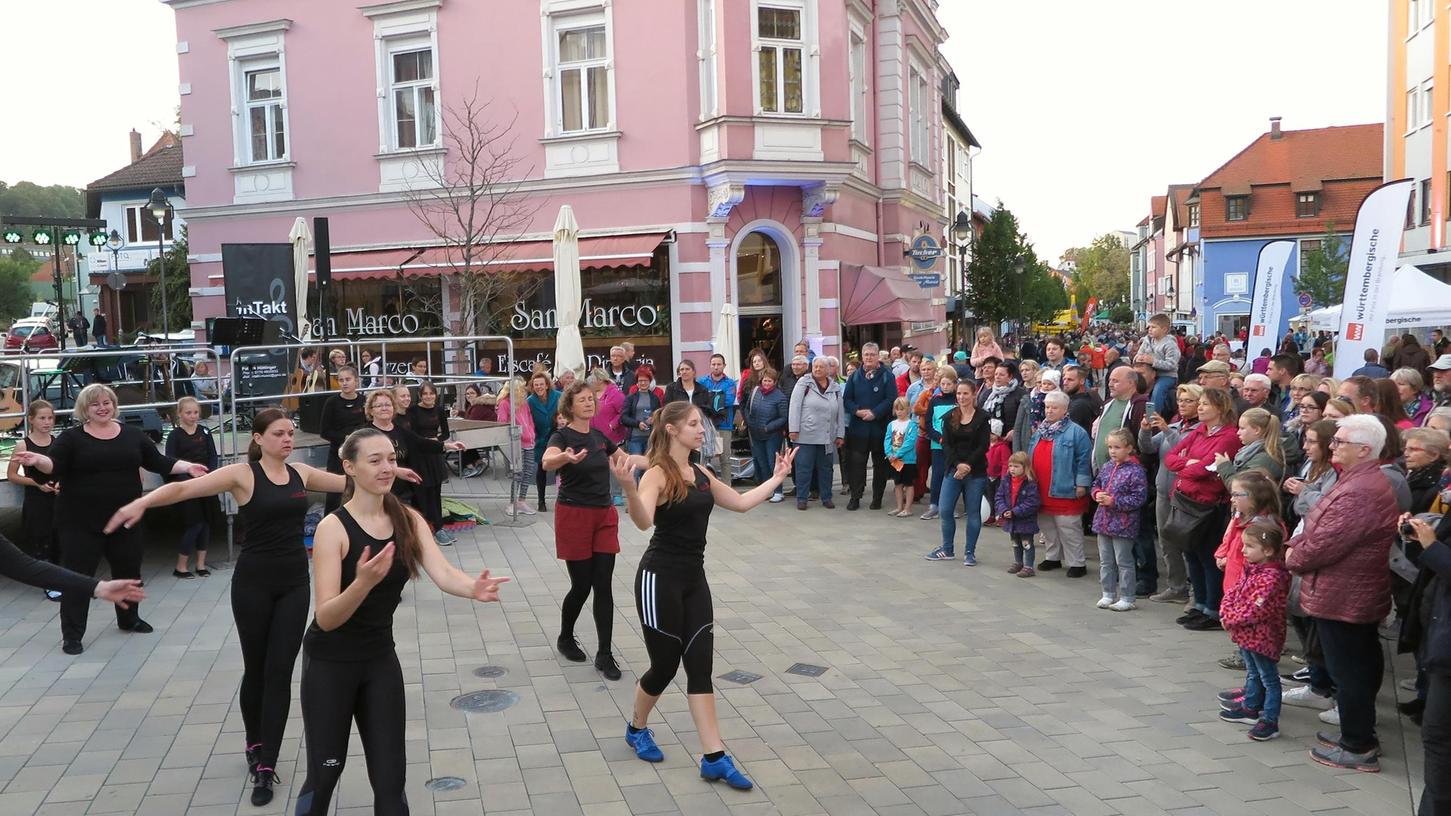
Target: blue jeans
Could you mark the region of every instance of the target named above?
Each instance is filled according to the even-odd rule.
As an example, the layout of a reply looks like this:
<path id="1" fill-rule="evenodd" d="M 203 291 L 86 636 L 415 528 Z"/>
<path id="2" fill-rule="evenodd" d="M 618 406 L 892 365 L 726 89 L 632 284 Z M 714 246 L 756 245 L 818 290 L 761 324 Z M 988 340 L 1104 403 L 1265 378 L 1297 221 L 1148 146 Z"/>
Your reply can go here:
<path id="1" fill-rule="evenodd" d="M 931 465 L 929 481 L 930 489 L 930 506 L 938 509 L 944 475 L 945 461 L 945 452 L 941 449 L 931 449 Z"/>
<path id="2" fill-rule="evenodd" d="M 1282 689 L 1276 660 L 1241 647 L 1240 652 L 1246 666 L 1245 694 L 1242 707 L 1250 711 L 1259 711 L 1262 720 L 1277 724 L 1280 716 Z"/>
<path id="3" fill-rule="evenodd" d="M 1134 551 L 1135 543 L 1133 539 L 1110 536 L 1100 533 L 1097 537 L 1100 562 L 1100 581 L 1103 596 L 1130 600 L 1135 600 L 1136 572 Z"/>
<path id="4" fill-rule="evenodd" d="M 949 475 L 941 481 L 941 502 L 938 506 L 942 535 L 942 549 L 949 556 L 953 554 L 956 527 L 954 515 L 955 507 L 960 498 L 965 504 L 967 528 L 964 555 L 974 555 L 982 525 L 981 504 L 987 481 L 986 475 L 971 474 L 961 479 Z"/>
<path id="5" fill-rule="evenodd" d="M 645 454 L 648 446 L 648 437 L 637 439 L 632 436 L 627 440 L 626 447 L 627 453 L 633 455 L 641 455 Z"/>
<path id="6" fill-rule="evenodd" d="M 823 503 L 832 500 L 833 460 L 828 445 L 820 444 L 798 444 L 798 450 L 795 461 L 795 481 L 797 489 L 797 504 L 805 504 L 810 493 L 813 477 Z"/>
<path id="7" fill-rule="evenodd" d="M 758 484 L 769 480 L 774 472 L 775 461 L 782 444 L 782 438 L 779 433 L 770 435 L 765 438 L 759 438 L 754 435 L 750 437 L 754 474 Z M 781 491 L 782 487 L 778 486 L 777 491 Z"/>
<path id="8" fill-rule="evenodd" d="M 1171 418 L 1177 414 L 1177 407 L 1176 392 L 1178 381 L 1177 376 L 1168 376 L 1160 374 L 1154 382 L 1149 401 L 1154 404 L 1159 414 L 1167 418 Z"/>

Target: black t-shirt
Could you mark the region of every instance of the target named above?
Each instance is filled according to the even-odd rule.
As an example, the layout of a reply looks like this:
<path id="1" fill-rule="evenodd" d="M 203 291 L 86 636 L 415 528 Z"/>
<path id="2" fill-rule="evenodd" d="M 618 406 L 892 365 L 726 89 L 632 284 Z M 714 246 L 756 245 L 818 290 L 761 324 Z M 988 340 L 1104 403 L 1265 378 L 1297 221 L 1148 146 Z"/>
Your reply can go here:
<path id="1" fill-rule="evenodd" d="M 117 436 L 111 439 L 100 439 L 91 435 L 81 425 L 68 429 L 51 446 L 52 474 L 61 485 L 57 517 L 61 524 L 89 531 L 100 531 L 119 507 L 143 495 L 140 467 L 159 474 L 167 474 L 178 460 L 162 454 L 151 440 L 135 427 L 122 425 Z"/>
<path id="2" fill-rule="evenodd" d="M 618 447 L 598 430 L 591 429 L 586 433 L 581 433 L 566 426 L 556 430 L 550 438 L 548 445 L 563 450 L 575 450 L 584 449 L 589 453 L 584 460 L 576 464 L 567 464 L 559 470 L 560 475 L 559 502 L 576 506 L 597 507 L 611 506 L 612 500 L 609 478 L 609 458 Z"/>
<path id="3" fill-rule="evenodd" d="M 364 410 L 365 397 L 361 392 L 350 399 L 338 394 L 329 396 L 324 404 L 319 424 L 319 435 L 329 442 L 331 451 L 335 453 L 350 433 L 366 425 L 367 421 Z"/>

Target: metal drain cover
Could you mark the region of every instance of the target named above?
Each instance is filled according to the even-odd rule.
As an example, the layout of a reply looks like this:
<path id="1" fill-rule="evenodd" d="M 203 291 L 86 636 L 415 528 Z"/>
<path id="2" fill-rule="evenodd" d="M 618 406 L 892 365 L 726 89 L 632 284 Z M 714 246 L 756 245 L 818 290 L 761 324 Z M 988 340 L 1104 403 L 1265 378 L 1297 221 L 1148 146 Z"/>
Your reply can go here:
<path id="1" fill-rule="evenodd" d="M 818 677 L 822 675 L 827 671 L 827 667 L 801 663 L 796 663 L 786 670 L 786 673 L 810 677 Z"/>
<path id="2" fill-rule="evenodd" d="M 438 792 L 445 792 L 457 790 L 465 787 L 467 783 L 463 778 L 448 776 L 430 779 L 425 783 L 425 787 L 431 791 Z"/>
<path id="3" fill-rule="evenodd" d="M 480 678 L 496 678 L 504 675 L 508 672 L 504 667 L 498 666 L 483 666 L 473 670 L 473 675 Z"/>
<path id="4" fill-rule="evenodd" d="M 762 678 L 762 675 L 755 674 L 739 670 L 735 670 L 719 676 L 719 679 L 741 684 L 750 684 Z"/>
<path id="5" fill-rule="evenodd" d="M 518 701 L 518 695 L 511 691 L 500 689 L 490 689 L 462 694 L 452 699 L 450 704 L 452 708 L 470 713 L 494 713 L 502 711 L 510 707 Z"/>

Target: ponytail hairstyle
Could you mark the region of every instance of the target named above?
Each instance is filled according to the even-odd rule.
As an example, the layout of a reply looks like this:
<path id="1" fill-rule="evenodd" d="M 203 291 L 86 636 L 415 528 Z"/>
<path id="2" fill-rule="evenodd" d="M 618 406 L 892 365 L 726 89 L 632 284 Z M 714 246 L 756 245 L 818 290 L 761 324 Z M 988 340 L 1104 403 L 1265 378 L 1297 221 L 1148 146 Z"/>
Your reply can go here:
<path id="1" fill-rule="evenodd" d="M 422 554 L 422 545 L 417 535 L 416 522 L 417 514 L 405 507 L 399 498 L 390 491 L 383 494 L 383 507 L 393 527 L 392 540 L 397 546 L 398 552 L 408 570 L 410 579 L 416 578 Z M 363 443 L 376 437 L 386 440 L 391 448 L 393 443 L 383 432 L 375 428 L 365 427 L 351 433 L 345 440 L 339 450 L 339 460 L 356 462 Z M 341 500 L 345 504 L 355 495 L 355 482 L 349 475 Z"/>
<path id="2" fill-rule="evenodd" d="M 280 421 L 291 422 L 289 416 L 279 408 L 269 407 L 261 410 L 255 415 L 252 423 L 251 432 L 254 438 L 250 441 L 247 453 L 248 462 L 259 462 L 262 457 L 262 450 L 255 437 L 264 435 L 269 427 L 276 422 Z"/>
<path id="3" fill-rule="evenodd" d="M 1280 421 L 1266 409 L 1257 407 L 1248 409 L 1240 418 L 1262 433 L 1264 449 L 1269 456 L 1283 466 L 1285 462 L 1285 458 L 1280 439 Z"/>
<path id="4" fill-rule="evenodd" d="M 668 425 L 680 430 L 698 410 L 690 401 L 677 401 L 667 404 L 653 413 L 652 428 L 648 441 L 647 456 L 650 467 L 660 467 L 665 479 L 665 485 L 661 497 L 666 504 L 682 501 L 686 498 L 688 486 L 677 465 L 670 455 L 671 436 Z"/>
<path id="5" fill-rule="evenodd" d="M 53 405 L 49 401 L 42 399 L 33 399 L 27 407 L 26 416 L 28 420 L 34 420 L 41 410 L 50 410 L 54 413 Z"/>
<path id="6" fill-rule="evenodd" d="M 184 408 L 189 405 L 200 407 L 198 400 L 194 397 L 190 396 L 183 396 L 177 400 L 174 411 L 179 415 Z"/>
<path id="7" fill-rule="evenodd" d="M 1234 476 L 1231 481 L 1245 490 L 1253 506 L 1253 516 L 1273 516 L 1278 518 L 1281 512 L 1280 487 L 1261 470 L 1253 469 Z"/>

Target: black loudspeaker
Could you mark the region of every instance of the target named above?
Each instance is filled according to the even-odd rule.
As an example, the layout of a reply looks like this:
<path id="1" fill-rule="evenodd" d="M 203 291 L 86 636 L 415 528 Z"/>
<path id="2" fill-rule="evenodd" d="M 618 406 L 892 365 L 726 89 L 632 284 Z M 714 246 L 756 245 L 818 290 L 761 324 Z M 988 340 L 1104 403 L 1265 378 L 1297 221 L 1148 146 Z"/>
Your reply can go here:
<path id="1" fill-rule="evenodd" d="M 253 346 L 263 343 L 265 330 L 269 321 L 258 318 L 230 317 L 218 317 L 213 320 L 208 332 L 209 339 L 213 345 L 236 346 Z"/>
<path id="2" fill-rule="evenodd" d="M 327 217 L 314 217 L 313 223 L 315 267 L 317 285 L 321 288 L 330 286 L 331 276 L 329 222 Z"/>

